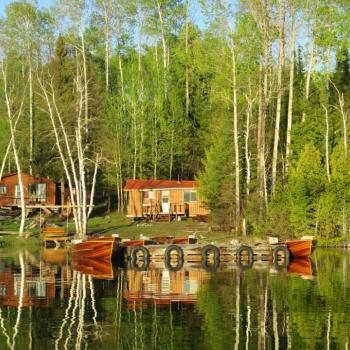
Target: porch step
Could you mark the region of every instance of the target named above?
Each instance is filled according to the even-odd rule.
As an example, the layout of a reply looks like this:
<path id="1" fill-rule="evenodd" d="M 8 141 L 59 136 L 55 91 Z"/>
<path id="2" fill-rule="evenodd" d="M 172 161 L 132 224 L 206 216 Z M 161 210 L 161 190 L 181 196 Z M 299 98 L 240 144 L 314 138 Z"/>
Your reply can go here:
<path id="1" fill-rule="evenodd" d="M 157 214 L 155 218 L 154 217 L 154 222 L 168 222 L 172 221 L 175 217 L 175 215 L 171 214 Z"/>

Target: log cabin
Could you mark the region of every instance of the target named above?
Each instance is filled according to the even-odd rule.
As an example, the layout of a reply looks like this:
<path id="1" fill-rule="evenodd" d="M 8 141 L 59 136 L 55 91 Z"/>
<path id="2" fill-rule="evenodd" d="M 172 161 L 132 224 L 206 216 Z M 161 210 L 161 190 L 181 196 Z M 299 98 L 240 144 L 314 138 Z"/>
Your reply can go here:
<path id="1" fill-rule="evenodd" d="M 61 193 L 59 184 L 48 178 L 44 177 L 36 177 L 26 173 L 22 173 L 22 179 L 25 202 L 26 205 L 32 205 L 53 206 L 62 204 L 61 201 Z M 5 207 L 20 207 L 20 190 L 17 173 L 11 173 L 3 176 L 0 182 L 0 206 Z"/>
<path id="2" fill-rule="evenodd" d="M 172 180 L 157 180 L 129 179 L 124 187 L 124 191 L 128 193 L 127 217 L 136 219 L 141 218 L 153 219 L 155 221 L 162 221 L 161 217 L 170 220 L 176 217 L 204 217 L 209 214 L 209 210 L 204 207 L 204 204 L 198 193 L 198 184 L 196 181 L 184 180 L 180 181 Z"/>

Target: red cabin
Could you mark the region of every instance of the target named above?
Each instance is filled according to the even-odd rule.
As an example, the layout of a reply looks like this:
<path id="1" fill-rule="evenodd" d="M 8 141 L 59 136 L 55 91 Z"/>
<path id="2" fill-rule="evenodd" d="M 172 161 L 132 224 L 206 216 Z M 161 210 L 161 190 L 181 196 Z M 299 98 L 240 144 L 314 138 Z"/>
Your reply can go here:
<path id="1" fill-rule="evenodd" d="M 60 185 L 48 178 L 33 176 L 27 173 L 22 173 L 22 179 L 25 201 L 26 205 L 35 205 L 52 206 L 61 204 L 61 194 Z M 17 173 L 12 173 L 3 176 L 0 182 L 0 206 L 20 206 L 20 198 L 21 196 Z"/>

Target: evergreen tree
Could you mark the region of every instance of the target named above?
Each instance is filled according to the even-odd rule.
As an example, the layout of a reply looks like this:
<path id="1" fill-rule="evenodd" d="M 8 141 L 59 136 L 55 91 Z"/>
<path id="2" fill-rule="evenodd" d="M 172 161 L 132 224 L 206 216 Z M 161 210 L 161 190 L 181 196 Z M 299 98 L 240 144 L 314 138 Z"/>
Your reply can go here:
<path id="1" fill-rule="evenodd" d="M 324 173 L 321 162 L 320 152 L 311 144 L 306 144 L 295 167 L 292 168 L 288 180 L 288 185 L 290 200 L 290 222 L 295 231 L 296 235 L 300 236 L 305 234 L 317 232 L 317 227 L 319 218 L 320 202 L 320 197 L 324 190 Z"/>

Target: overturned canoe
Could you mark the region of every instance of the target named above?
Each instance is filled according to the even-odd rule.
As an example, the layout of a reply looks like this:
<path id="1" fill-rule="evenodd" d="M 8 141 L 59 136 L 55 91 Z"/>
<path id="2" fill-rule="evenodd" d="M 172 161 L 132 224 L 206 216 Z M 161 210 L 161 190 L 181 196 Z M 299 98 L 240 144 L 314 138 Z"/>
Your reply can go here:
<path id="1" fill-rule="evenodd" d="M 97 279 L 112 279 L 114 278 L 112 261 L 110 259 L 109 261 L 102 259 L 83 258 L 73 257 L 72 264 L 73 270 L 78 271 L 82 273 L 93 277 Z"/>
<path id="2" fill-rule="evenodd" d="M 87 241 L 77 242 L 72 244 L 72 248 L 73 260 L 74 258 L 100 259 L 110 261 L 112 258 L 113 253 L 117 248 L 119 240 L 115 237 L 112 236 L 108 237 L 104 237 L 94 238 Z"/>
<path id="3" fill-rule="evenodd" d="M 311 256 L 312 248 L 312 242 L 314 242 L 310 239 L 305 239 L 303 240 L 289 240 L 285 242 L 286 245 L 292 256 L 293 257 L 298 257 L 303 258 Z"/>
<path id="4" fill-rule="evenodd" d="M 313 274 L 311 261 L 309 257 L 304 257 L 306 258 L 296 258 L 292 259 L 292 260 L 288 266 L 287 271 L 289 273 L 297 274 L 306 277 L 311 277 Z"/>

